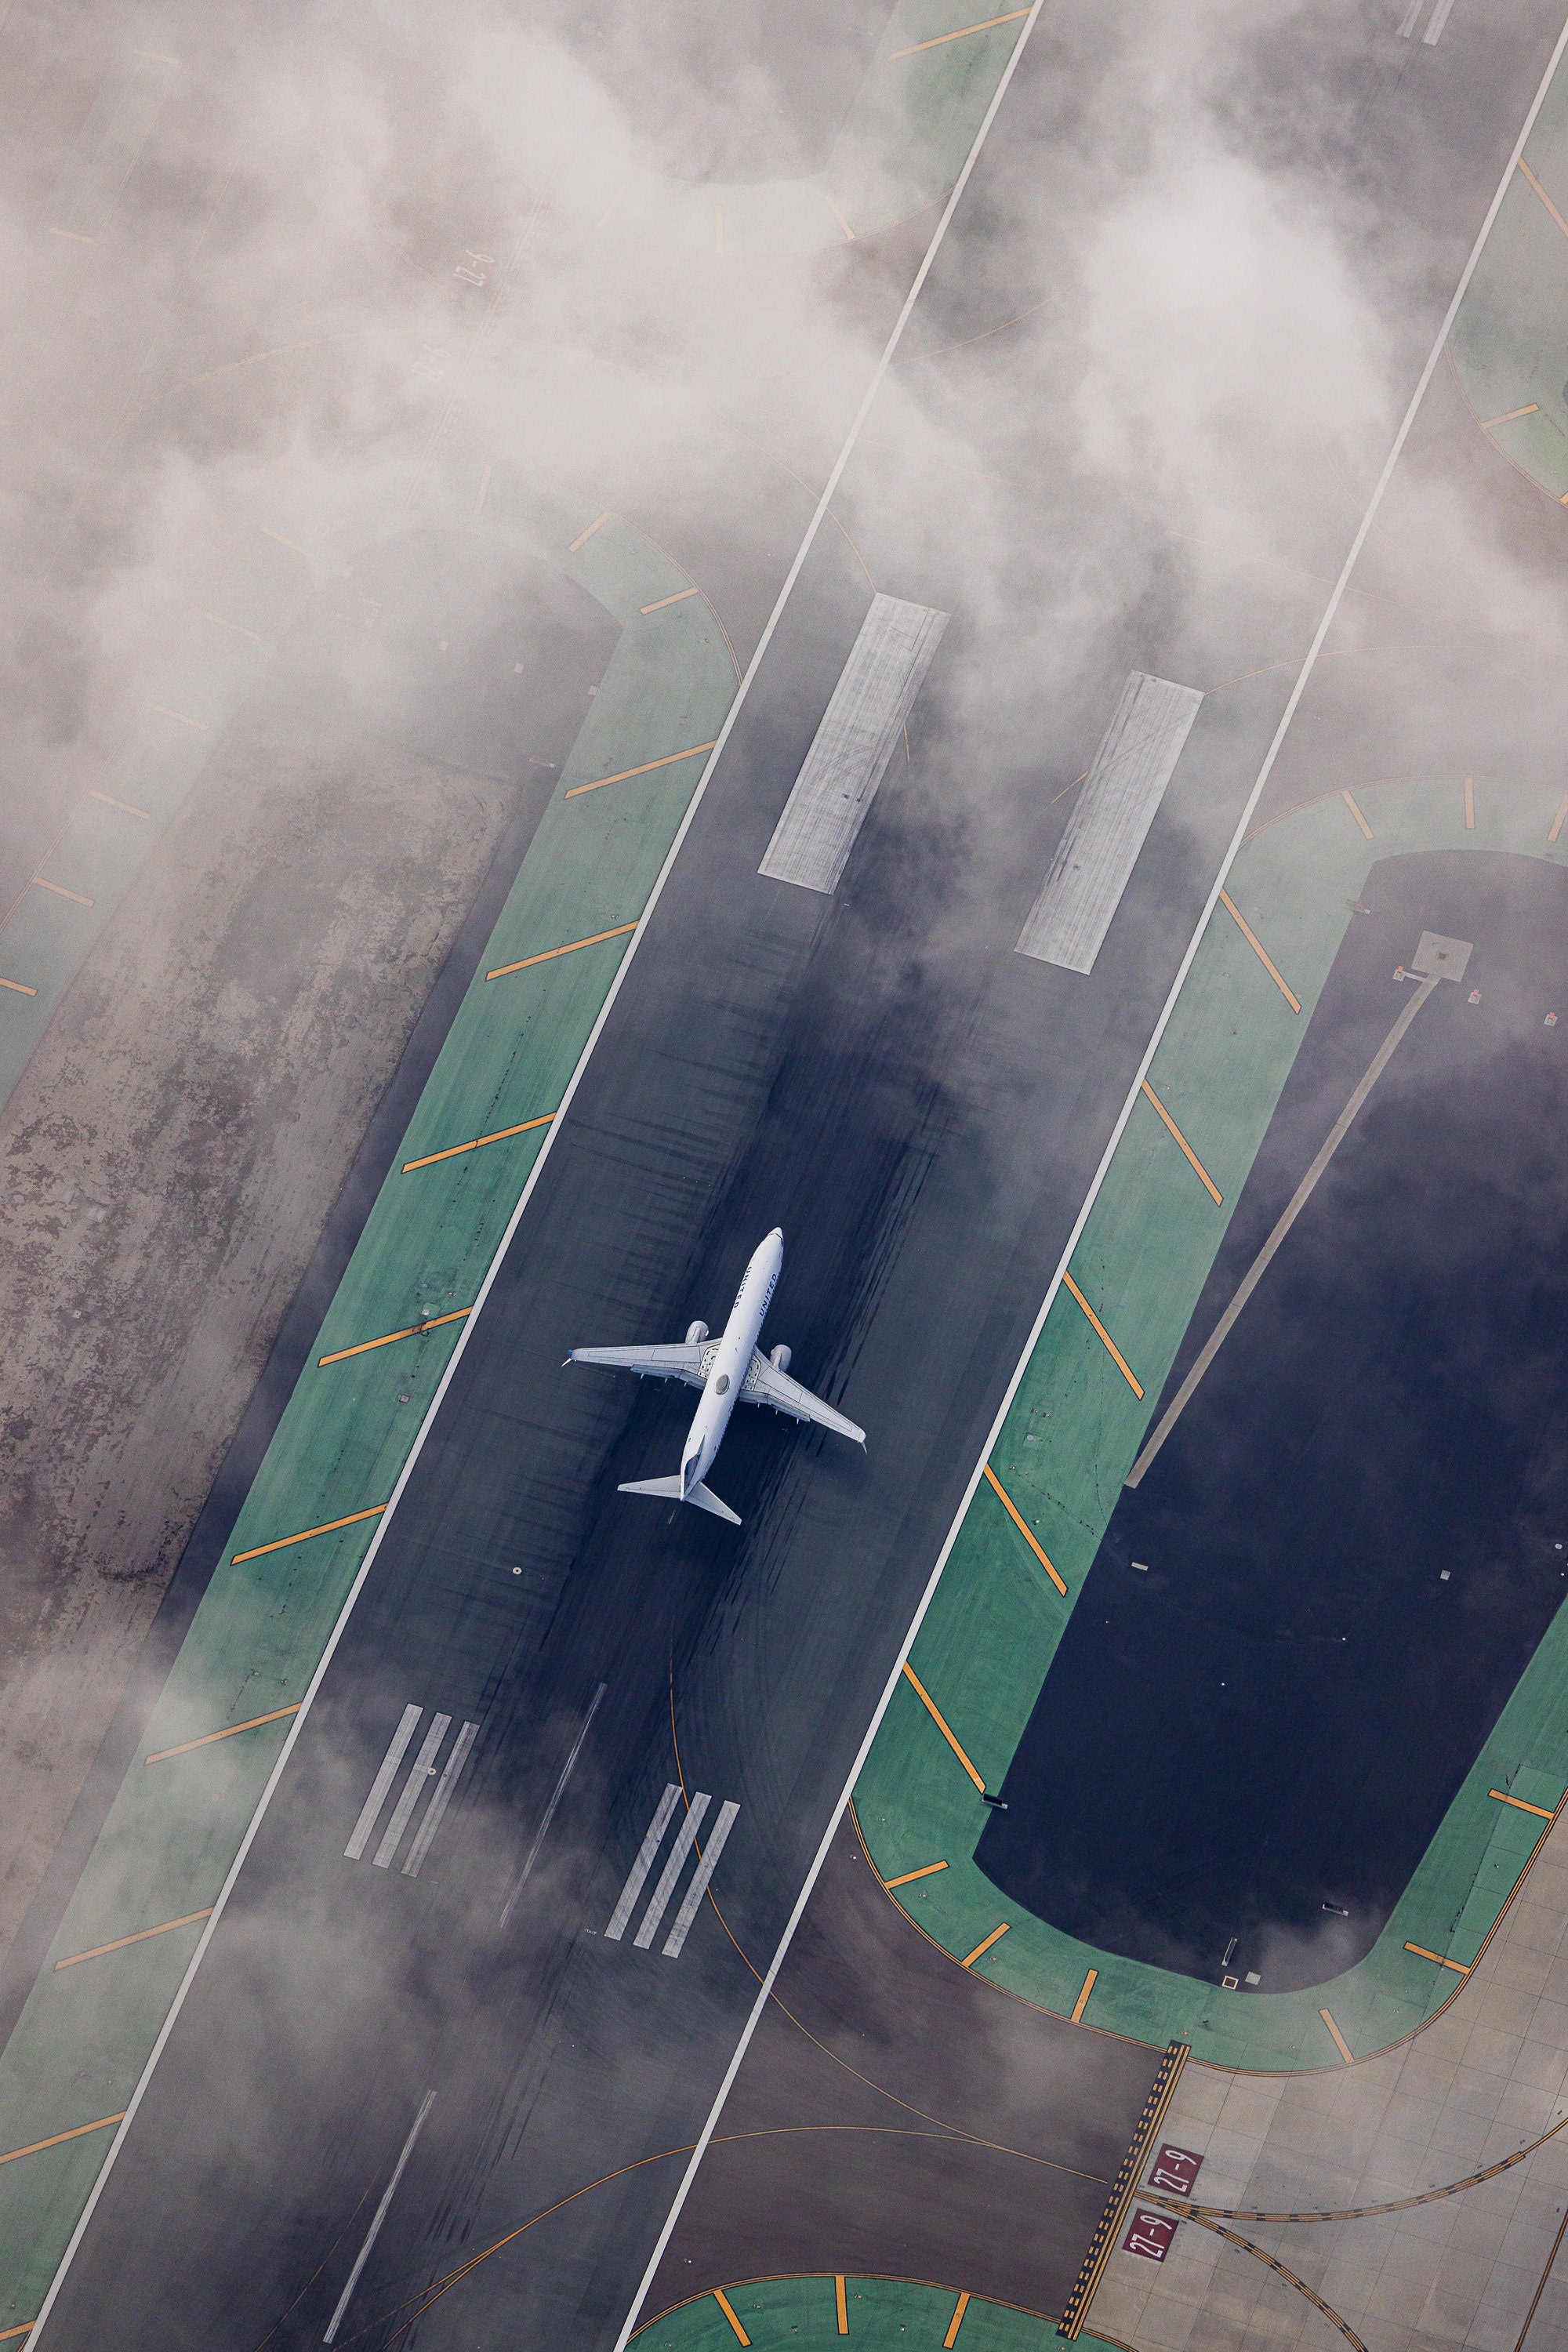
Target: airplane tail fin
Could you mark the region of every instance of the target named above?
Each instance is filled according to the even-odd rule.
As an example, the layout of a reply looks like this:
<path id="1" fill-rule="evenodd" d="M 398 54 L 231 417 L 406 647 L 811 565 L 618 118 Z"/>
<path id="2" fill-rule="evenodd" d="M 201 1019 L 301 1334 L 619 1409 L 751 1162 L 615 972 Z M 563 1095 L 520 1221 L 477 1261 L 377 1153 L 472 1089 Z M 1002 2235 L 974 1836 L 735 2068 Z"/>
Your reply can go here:
<path id="1" fill-rule="evenodd" d="M 622 1484 L 617 1491 L 675 1500 L 684 1500 L 735 1526 L 742 1524 L 741 1518 L 705 1485 L 699 1483 L 688 1496 L 682 1496 L 681 1477 L 678 1474 L 672 1476 Z"/>

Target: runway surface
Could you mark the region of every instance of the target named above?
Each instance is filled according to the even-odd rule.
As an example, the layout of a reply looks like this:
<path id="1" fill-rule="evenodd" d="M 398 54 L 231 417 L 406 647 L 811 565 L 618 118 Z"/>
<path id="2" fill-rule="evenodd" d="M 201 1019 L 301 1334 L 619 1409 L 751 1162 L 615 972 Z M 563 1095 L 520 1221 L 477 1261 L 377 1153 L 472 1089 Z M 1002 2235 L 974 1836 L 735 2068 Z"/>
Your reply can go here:
<path id="1" fill-rule="evenodd" d="M 960 512 L 872 513 L 877 583 L 955 614 L 895 770 L 833 901 L 762 879 L 755 869 L 870 594 L 839 544 L 819 545 L 686 845 L 52 2319 L 50 2346 L 318 2342 L 420 2110 L 435 2094 L 337 2341 L 609 2345 L 627 2307 L 1132 1076 L 1289 684 L 1289 663 L 1227 696 L 1215 693 L 1090 979 L 1026 961 L 1013 950 L 1088 759 L 1132 661 L 1195 684 L 1237 676 L 1269 631 L 1302 643 L 1321 588 L 1296 579 L 1269 609 L 1217 589 L 1208 608 L 1152 593 L 1136 611 L 1096 607 L 1054 647 L 1050 694 L 987 709 L 965 694 L 997 653 Z M 812 2136 L 725 2144 L 701 2175 L 659 2291 L 675 2299 L 679 2273 L 725 2275 L 789 2231 L 814 2266 L 905 2267 L 887 2249 L 941 2239 L 943 2264 L 1030 2300 L 1061 2294 L 1152 2071 L 1153 2053 L 1031 2017 L 920 1946 L 841 1844 L 793 1961 L 786 1999 L 835 2054 L 871 2042 L 874 2095 L 825 2057 L 821 2094 L 799 2079 L 800 2037 L 770 2015 L 736 2094 L 735 2115 L 863 2124 L 920 2100 L 935 2066 L 936 2140 L 825 2169 Z M 680 1397 L 562 1368 L 572 1345 L 679 1338 L 694 1316 L 718 1327 L 750 1250 L 773 1223 L 785 1235 L 784 1274 L 765 1339 L 795 1349 L 794 1370 L 867 1426 L 865 1456 L 758 1415 L 736 1422 L 711 1482 L 743 1517 L 740 1534 L 617 1494 L 615 1484 L 673 1468 L 687 1417 Z M 682 1951 L 607 1943 L 602 1931 L 661 1793 L 671 1781 L 741 1808 L 712 1885 Z M 1423 349 L 1521 114 L 1550 34 L 1532 16 L 1489 95 L 1479 128 L 1446 82 L 1426 128 L 1448 139 L 1431 297 L 1400 329 Z M 402 1717 L 478 1726 L 471 1763 L 417 1875 L 344 1847 Z M 973 2138 L 1016 2140 L 1039 2166 L 1037 2242 L 1016 2242 L 1017 2157 Z M 946 2014 L 988 2033 L 994 2076 L 980 2095 L 944 2074 L 963 2055 Z M 501 1916 L 591 1708 L 592 1720 L 527 1886 Z M 1335 534 L 1303 501 L 1302 562 Z M 1405 156 L 1412 115 L 1368 110 Z M 853 1982 L 856 1955 L 879 1953 L 884 1973 Z"/>

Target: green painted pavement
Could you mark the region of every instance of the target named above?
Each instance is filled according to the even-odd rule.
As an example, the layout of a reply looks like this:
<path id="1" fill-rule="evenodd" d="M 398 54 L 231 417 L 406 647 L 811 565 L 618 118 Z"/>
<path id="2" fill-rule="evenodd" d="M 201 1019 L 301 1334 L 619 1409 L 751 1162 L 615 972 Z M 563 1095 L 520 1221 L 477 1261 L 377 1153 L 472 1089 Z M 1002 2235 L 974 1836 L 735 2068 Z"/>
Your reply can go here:
<path id="1" fill-rule="evenodd" d="M 1351 916 L 1347 908 L 1379 859 L 1423 850 L 1488 849 L 1568 863 L 1568 838 L 1551 843 L 1557 795 L 1476 781 L 1473 830 L 1466 830 L 1463 781 L 1368 787 L 1355 796 L 1374 835 L 1367 840 L 1342 794 L 1331 794 L 1263 829 L 1237 856 L 1227 890 L 1302 1004 L 1296 1014 L 1224 906 L 1216 908 L 1151 1069 L 1150 1081 L 1225 1196 L 1217 1209 L 1147 1099 L 1139 1099 L 1073 1257 L 1071 1272 L 1146 1391 L 1141 1403 L 1067 1288 L 1057 1296 L 991 1458 L 993 1468 L 1069 1590 L 1062 1601 L 988 1485 L 978 1488 L 911 1654 L 911 1666 L 988 1788 L 1000 1786 L 1106 1528 Z M 901 1680 L 854 1794 L 860 1832 L 883 1879 L 945 1863 L 893 1896 L 925 1935 L 960 1961 L 1004 1922 L 1008 1931 L 973 1965 L 976 1972 L 1030 2003 L 1069 2016 L 1094 1969 L 1085 2021 L 1158 2046 L 1180 2039 L 1210 2063 L 1289 2072 L 1343 2063 L 1320 2011 L 1327 2006 L 1353 2054 L 1366 2056 L 1416 2031 L 1453 1997 L 1463 1978 L 1402 1948 L 1407 1941 L 1467 1966 L 1476 1958 L 1546 1823 L 1488 1796 L 1493 1786 L 1550 1810 L 1568 1787 L 1568 1605 L 1539 1647 L 1372 1952 L 1331 1983 L 1293 1994 L 1234 1996 L 1187 1977 L 1102 1952 L 1037 1920 L 1002 1896 L 972 1859 L 984 1817 L 978 1793 L 910 1682 Z"/>
<path id="2" fill-rule="evenodd" d="M 1515 173 L 1450 337 L 1449 354 L 1463 394 L 1501 456 L 1556 499 L 1568 499 L 1568 67 L 1558 69 L 1523 152 L 1523 168 Z"/>
<path id="3" fill-rule="evenodd" d="M 887 2352 L 894 2347 L 941 2352 L 957 2315 L 960 2290 L 924 2283 L 849 2274 L 844 2283 L 847 2343 Z M 734 2284 L 723 2292 L 755 2352 L 802 2352 L 840 2345 L 835 2278 L 830 2273 L 781 2277 Z M 963 2306 L 952 2352 L 1042 2352 L 1058 2341 L 1056 2319 L 972 2294 Z M 640 2329 L 634 2339 L 648 2352 L 736 2352 L 740 2338 L 716 2296 L 710 2291 L 677 2307 Z M 1125 2352 L 1114 2340 L 1085 2333 L 1077 2339 L 1089 2352 Z"/>
<path id="4" fill-rule="evenodd" d="M 461 1320 L 322 1368 L 317 1358 L 471 1305 L 548 1129 L 542 1128 L 404 1174 L 401 1162 L 553 1110 L 580 1056 L 628 941 L 624 935 L 489 982 L 486 971 L 637 918 L 705 764 L 700 755 L 584 793 L 574 787 L 715 739 L 737 688 L 732 659 L 715 618 L 699 595 L 645 615 L 641 607 L 691 585 L 673 561 L 615 517 L 567 553 L 594 511 L 549 516 L 491 473 L 481 529 L 543 532 L 567 572 L 623 625 L 618 645 L 321 1328 L 164 1689 L 142 1742 L 151 1755 L 287 1708 L 289 1715 L 129 1772 L 0 2063 L 0 2151 L 12 2151 L 124 2109 L 203 1929 L 198 1921 L 60 1970 L 56 1961 L 205 1909 L 215 1902 L 375 1528 L 375 1517 L 275 1549 L 278 1540 L 385 1504 L 462 1328 Z M 111 2140 L 108 2126 L 0 2166 L 0 2329 L 33 2318 Z M 458 477 L 448 488 L 473 508 L 472 484 Z"/>
<path id="5" fill-rule="evenodd" d="M 571 215 L 617 239 L 653 241 L 715 253 L 816 250 L 886 230 L 946 195 L 958 177 L 1029 11 L 1006 1 L 994 8 L 976 8 L 963 0 L 898 0 L 866 78 L 852 101 L 823 171 L 799 180 L 752 183 L 689 182 L 638 168 L 621 152 L 595 153 L 585 137 L 571 176 L 551 188 L 552 198 Z"/>

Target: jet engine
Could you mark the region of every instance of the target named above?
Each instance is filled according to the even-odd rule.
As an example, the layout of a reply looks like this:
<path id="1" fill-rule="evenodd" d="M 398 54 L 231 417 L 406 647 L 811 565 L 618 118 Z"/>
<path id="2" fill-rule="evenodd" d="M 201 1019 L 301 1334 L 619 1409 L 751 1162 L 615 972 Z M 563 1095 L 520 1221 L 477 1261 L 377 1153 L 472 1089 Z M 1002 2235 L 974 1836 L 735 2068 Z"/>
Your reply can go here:
<path id="1" fill-rule="evenodd" d="M 792 1349 L 788 1345 L 781 1344 L 774 1347 L 770 1352 L 770 1360 L 773 1368 L 781 1373 L 787 1372 L 792 1358 Z"/>
<path id="2" fill-rule="evenodd" d="M 686 1335 L 686 1344 L 689 1346 L 701 1344 L 710 1338 L 710 1330 L 705 1322 L 694 1321 L 689 1327 Z"/>

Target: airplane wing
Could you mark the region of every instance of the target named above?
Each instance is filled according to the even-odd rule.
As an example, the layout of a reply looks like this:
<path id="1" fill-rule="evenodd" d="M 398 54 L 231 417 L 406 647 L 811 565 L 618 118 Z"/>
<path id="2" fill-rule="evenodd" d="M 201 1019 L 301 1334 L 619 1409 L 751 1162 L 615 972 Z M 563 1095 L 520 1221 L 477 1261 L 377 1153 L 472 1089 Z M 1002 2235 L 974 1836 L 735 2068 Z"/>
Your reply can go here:
<path id="1" fill-rule="evenodd" d="M 826 1428 L 864 1445 L 865 1432 L 784 1371 L 779 1371 L 763 1353 L 755 1349 L 740 1393 L 740 1401 L 766 1404 L 794 1418 Z"/>
<path id="2" fill-rule="evenodd" d="M 678 1343 L 631 1347 L 573 1349 L 569 1360 L 629 1370 L 642 1376 L 676 1379 L 700 1388 L 703 1385 L 702 1362 L 712 1350 L 712 1341 L 691 1345 Z"/>

